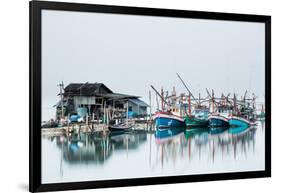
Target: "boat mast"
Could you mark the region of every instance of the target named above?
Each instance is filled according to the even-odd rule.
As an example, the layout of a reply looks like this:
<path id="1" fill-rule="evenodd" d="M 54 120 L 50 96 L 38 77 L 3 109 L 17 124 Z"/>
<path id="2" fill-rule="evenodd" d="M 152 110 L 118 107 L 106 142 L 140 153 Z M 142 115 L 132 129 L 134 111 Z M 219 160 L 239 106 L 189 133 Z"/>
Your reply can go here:
<path id="1" fill-rule="evenodd" d="M 193 95 L 190 90 L 189 90 L 187 86 L 183 80 L 178 73 L 176 73 L 178 77 L 186 89 L 189 93 L 192 98 L 194 99 L 197 104 L 198 104 L 198 102 Z"/>
<path id="2" fill-rule="evenodd" d="M 188 99 L 188 113 L 190 117 L 191 115 L 191 101 L 190 94 L 189 92 Z"/>
<path id="3" fill-rule="evenodd" d="M 235 93 L 234 92 L 233 103 L 234 114 L 238 114 L 237 107 L 237 102 Z"/>
<path id="4" fill-rule="evenodd" d="M 150 85 L 151 87 L 155 92 L 161 99 L 165 104 L 169 106 L 168 102 L 163 98 L 165 97 L 161 97 L 163 96 L 152 86 L 154 85 Z"/>
<path id="5" fill-rule="evenodd" d="M 158 95 L 156 93 L 155 97 L 156 96 L 157 109 L 158 112 L 159 110 L 159 104 Z"/>
<path id="6" fill-rule="evenodd" d="M 149 99 L 150 111 L 149 120 L 151 120 L 152 109 L 151 104 L 151 90 L 149 90 Z"/>
<path id="7" fill-rule="evenodd" d="M 164 94 L 163 87 L 161 87 L 161 106 L 163 112 L 164 110 Z"/>
<path id="8" fill-rule="evenodd" d="M 206 87 L 206 91 L 210 98 L 211 98 L 211 102 L 209 102 L 209 109 L 212 102 L 212 113 L 214 113 L 214 104 L 215 106 L 214 92 L 212 88 L 212 96 Z"/>
<path id="9" fill-rule="evenodd" d="M 214 106 L 215 102 L 214 95 L 214 91 L 212 89 L 212 111 L 214 114 Z"/>

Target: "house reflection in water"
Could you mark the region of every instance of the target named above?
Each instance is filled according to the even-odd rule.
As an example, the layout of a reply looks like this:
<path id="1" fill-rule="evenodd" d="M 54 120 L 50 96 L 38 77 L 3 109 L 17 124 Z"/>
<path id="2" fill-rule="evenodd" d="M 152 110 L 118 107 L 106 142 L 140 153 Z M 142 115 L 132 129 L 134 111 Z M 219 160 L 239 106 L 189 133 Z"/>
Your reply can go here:
<path id="1" fill-rule="evenodd" d="M 62 151 L 63 160 L 70 164 L 103 164 L 113 155 L 115 151 L 124 151 L 128 152 L 129 150 L 138 149 L 139 145 L 147 140 L 147 134 L 144 132 L 133 132 L 131 133 L 121 133 L 105 135 L 99 134 L 87 134 L 83 133 L 79 134 L 78 133 L 74 133 L 70 135 L 64 135 L 53 137 L 55 138 L 57 147 Z M 52 140 L 54 138 L 49 138 Z"/>

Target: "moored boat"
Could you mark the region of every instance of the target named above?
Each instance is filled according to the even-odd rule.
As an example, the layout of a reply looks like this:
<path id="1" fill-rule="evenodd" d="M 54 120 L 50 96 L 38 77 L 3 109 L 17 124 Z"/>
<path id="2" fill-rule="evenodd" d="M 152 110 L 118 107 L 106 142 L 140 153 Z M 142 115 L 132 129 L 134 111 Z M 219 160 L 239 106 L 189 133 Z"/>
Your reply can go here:
<path id="1" fill-rule="evenodd" d="M 209 110 L 205 108 L 201 109 L 195 109 L 193 114 L 191 115 L 186 115 L 184 118 L 186 125 L 186 126 L 191 127 L 204 127 L 208 126 L 209 122 L 208 123 L 208 118 Z"/>
<path id="2" fill-rule="evenodd" d="M 190 116 L 188 115 L 184 117 L 185 122 L 186 126 L 191 127 L 201 127 L 208 126 L 209 122 L 208 123 L 208 119 L 200 119 L 193 116 Z"/>
<path id="3" fill-rule="evenodd" d="M 229 121 L 229 119 L 221 115 L 217 114 L 213 114 L 208 117 L 209 125 L 212 127 L 228 127 L 230 126 Z"/>
<path id="4" fill-rule="evenodd" d="M 109 125 L 108 128 L 111 132 L 125 131 L 130 130 L 133 126 L 134 125 L 126 124 L 118 124 L 116 125 Z"/>
<path id="5" fill-rule="evenodd" d="M 229 123 L 231 127 L 248 127 L 254 123 L 245 118 L 236 116 L 231 116 L 229 119 Z"/>
<path id="6" fill-rule="evenodd" d="M 153 117 L 153 118 L 156 128 L 166 128 L 175 127 L 179 127 L 181 128 L 186 127 L 184 119 L 179 116 L 176 115 L 171 112 L 157 112 Z"/>

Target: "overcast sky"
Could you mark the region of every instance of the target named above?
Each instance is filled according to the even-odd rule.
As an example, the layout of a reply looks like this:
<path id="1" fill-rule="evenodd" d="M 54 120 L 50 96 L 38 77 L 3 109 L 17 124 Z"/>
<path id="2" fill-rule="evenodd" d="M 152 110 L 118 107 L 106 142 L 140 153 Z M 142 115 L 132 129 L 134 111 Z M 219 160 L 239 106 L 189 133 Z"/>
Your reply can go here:
<path id="1" fill-rule="evenodd" d="M 148 104 L 148 94 L 151 84 L 160 89 L 162 85 L 165 90 L 171 91 L 174 85 L 178 92 L 186 92 L 176 75 L 177 71 L 190 87 L 194 94 L 206 95 L 205 88 L 214 89 L 216 94 L 235 92 L 241 95 L 247 90 L 256 94 L 260 101 L 264 101 L 265 75 L 265 32 L 263 23 L 223 21 L 175 18 L 144 16 L 76 12 L 43 10 L 42 17 L 42 116 L 43 120 L 54 116 L 54 108 L 52 107 L 59 99 L 57 95 L 59 91 L 58 83 L 64 80 L 65 86 L 70 83 L 101 82 L 116 92 L 141 96 Z"/>

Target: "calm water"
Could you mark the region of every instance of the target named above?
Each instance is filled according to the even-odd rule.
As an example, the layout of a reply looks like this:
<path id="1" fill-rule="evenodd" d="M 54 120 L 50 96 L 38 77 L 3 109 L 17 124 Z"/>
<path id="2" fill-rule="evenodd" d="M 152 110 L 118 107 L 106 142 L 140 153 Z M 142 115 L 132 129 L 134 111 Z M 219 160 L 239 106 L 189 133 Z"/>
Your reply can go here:
<path id="1" fill-rule="evenodd" d="M 220 129 L 219 128 L 207 129 L 200 128 L 186 131 L 179 129 L 154 133 L 150 133 L 142 131 L 135 131 L 127 133 L 120 133 L 107 135 L 73 134 L 70 136 L 63 135 L 50 137 L 42 137 L 42 183 L 71 182 L 79 181 L 132 178 L 160 176 L 183 175 L 225 172 L 264 170 L 265 148 L 265 133 L 264 122 L 258 122 L 257 126 L 252 128 Z"/>

